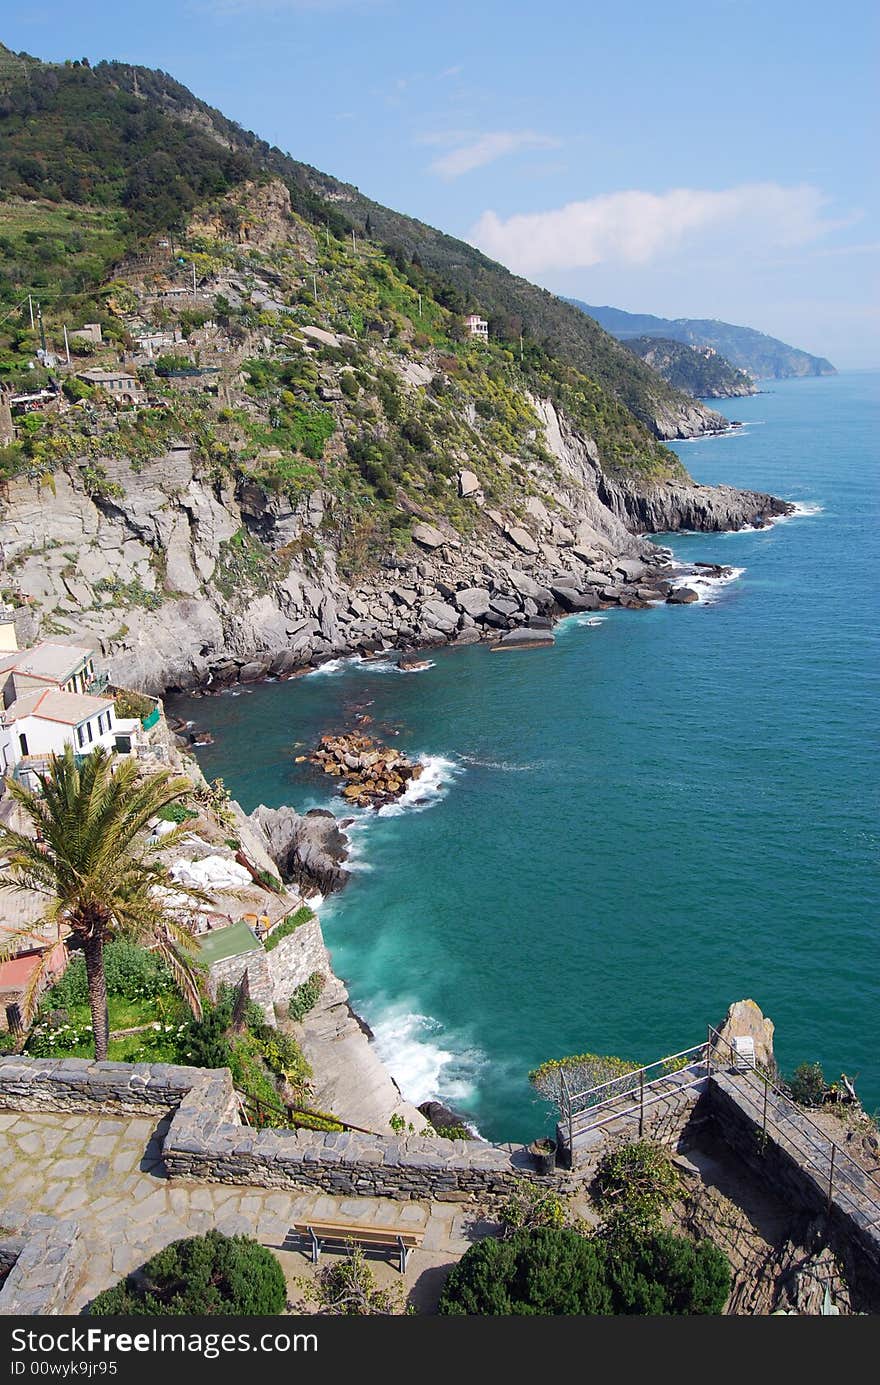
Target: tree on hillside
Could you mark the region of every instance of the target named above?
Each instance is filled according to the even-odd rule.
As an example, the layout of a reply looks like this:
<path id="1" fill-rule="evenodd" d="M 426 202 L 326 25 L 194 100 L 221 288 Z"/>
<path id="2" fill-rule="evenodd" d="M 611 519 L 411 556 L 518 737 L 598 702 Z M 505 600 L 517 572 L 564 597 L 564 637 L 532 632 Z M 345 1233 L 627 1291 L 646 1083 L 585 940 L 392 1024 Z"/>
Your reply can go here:
<path id="1" fill-rule="evenodd" d="M 197 1017 L 202 1014 L 198 983 L 194 967 L 194 943 L 185 926 L 169 911 L 169 899 L 184 895 L 196 902 L 204 896 L 173 881 L 143 831 L 158 810 L 180 799 L 190 790 L 189 781 L 165 770 L 142 777 L 134 761 L 118 759 L 98 747 L 79 764 L 70 745 L 61 756 L 52 756 L 36 791 L 7 778 L 7 790 L 31 824 L 36 836 L 0 827 L 0 852 L 7 861 L 0 887 L 35 891 L 46 898 L 44 921 L 66 927 L 84 951 L 96 1059 L 106 1058 L 109 1032 L 104 947 L 114 937 L 154 948 L 168 965 L 176 983 Z M 25 1019 L 30 1019 L 49 956 L 34 975 L 25 997 Z M 32 925 L 11 936 L 10 943 L 32 933 Z"/>

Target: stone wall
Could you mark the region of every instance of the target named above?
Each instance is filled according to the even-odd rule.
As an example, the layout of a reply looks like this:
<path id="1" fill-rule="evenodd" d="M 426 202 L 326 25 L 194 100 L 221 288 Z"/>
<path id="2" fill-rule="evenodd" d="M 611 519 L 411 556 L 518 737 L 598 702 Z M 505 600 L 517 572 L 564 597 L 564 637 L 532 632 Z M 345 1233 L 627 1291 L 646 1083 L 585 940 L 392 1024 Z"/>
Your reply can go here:
<path id="1" fill-rule="evenodd" d="M 0 1248 L 0 1256 L 6 1265 L 12 1255 L 12 1263 L 0 1293 L 0 1315 L 17 1316 L 41 1316 L 63 1313 L 85 1261 L 87 1250 L 77 1222 L 57 1220 L 44 1215 L 34 1215 L 23 1225 L 21 1237 L 7 1240 Z"/>
<path id="2" fill-rule="evenodd" d="M 256 945 L 255 951 L 218 960 L 209 967 L 209 990 L 214 997 L 222 984 L 238 986 L 247 972 L 250 999 L 262 1009 L 266 1023 L 275 1025 L 274 992 L 267 954 L 261 945 Z"/>
<path id="3" fill-rule="evenodd" d="M 301 925 L 266 954 L 274 1002 L 285 1008 L 295 987 L 308 979 L 313 972 L 321 972 L 327 975 L 331 973 L 331 963 L 318 918 L 314 917 Z"/>
<path id="4" fill-rule="evenodd" d="M 757 1176 L 788 1203 L 825 1221 L 827 1241 L 844 1259 L 849 1282 L 863 1281 L 876 1293 L 880 1288 L 880 1219 L 877 1212 L 880 1193 L 858 1166 L 837 1154 L 832 1176 L 830 1139 L 821 1135 L 806 1115 L 768 1091 L 765 1123 L 763 1093 L 753 1078 L 721 1071 L 711 1077 L 706 1101 L 717 1133 Z"/>
<path id="5" fill-rule="evenodd" d="M 211 965 L 209 972 L 209 985 L 214 996 L 221 984 L 228 983 L 237 986 L 247 971 L 250 997 L 263 1011 L 267 1023 L 275 1024 L 275 1004 L 286 1010 L 293 989 L 316 971 L 331 973 L 331 964 L 318 920 L 315 916 L 279 942 L 276 947 L 268 951 L 258 945 L 253 952 L 222 959 Z"/>
<path id="6" fill-rule="evenodd" d="M 174 1112 L 163 1145 L 163 1159 L 171 1177 L 266 1187 L 315 1189 L 400 1198 L 466 1199 L 474 1193 L 499 1193 L 520 1177 L 535 1178 L 527 1150 L 521 1146 L 429 1138 L 282 1130 L 257 1130 L 241 1124 L 229 1069 L 208 1070 L 173 1066 L 12 1057 L 0 1059 L 0 1107 L 28 1110 L 107 1110 L 117 1112 Z M 551 1181 L 561 1187 L 568 1179 L 558 1172 Z"/>

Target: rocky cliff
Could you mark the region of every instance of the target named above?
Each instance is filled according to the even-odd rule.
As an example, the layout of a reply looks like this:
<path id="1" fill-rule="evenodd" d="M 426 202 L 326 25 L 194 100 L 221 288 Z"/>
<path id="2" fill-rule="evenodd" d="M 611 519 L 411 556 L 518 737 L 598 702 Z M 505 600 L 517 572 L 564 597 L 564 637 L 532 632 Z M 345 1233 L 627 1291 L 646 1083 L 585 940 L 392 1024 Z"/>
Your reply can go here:
<path id="1" fill-rule="evenodd" d="M 649 483 L 606 476 L 593 441 L 547 399 L 530 400 L 543 434 L 542 461 L 530 463 L 530 495 L 496 506 L 487 503 L 478 474 L 463 469 L 456 479 L 465 517 L 457 530 L 447 519 L 421 520 L 372 567 L 356 578 L 343 579 L 337 565 L 338 535 L 345 529 L 345 502 L 321 486 L 294 499 L 249 478 L 217 480 L 183 443 L 142 464 L 106 456 L 104 496 L 89 493 L 81 468 L 70 464 L 45 477 L 15 478 L 7 484 L 0 523 L 6 592 L 18 600 L 21 634 L 85 639 L 99 646 L 115 681 L 150 691 L 289 671 L 337 653 L 489 638 L 561 611 L 614 603 L 637 604 L 646 576 L 662 577 L 663 556 L 642 534 L 676 529 L 735 529 L 786 512 L 786 504 L 769 496 L 674 480 Z"/>

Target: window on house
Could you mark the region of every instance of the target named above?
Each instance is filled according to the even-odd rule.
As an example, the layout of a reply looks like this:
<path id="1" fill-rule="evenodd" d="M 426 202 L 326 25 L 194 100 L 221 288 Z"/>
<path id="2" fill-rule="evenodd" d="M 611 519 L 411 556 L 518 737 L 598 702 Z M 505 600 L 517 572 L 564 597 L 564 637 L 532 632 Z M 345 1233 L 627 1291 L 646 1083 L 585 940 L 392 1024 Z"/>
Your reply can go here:
<path id="1" fill-rule="evenodd" d="M 20 749 L 22 756 L 27 756 L 29 752 L 26 734 L 22 733 L 19 736 Z"/>
<path id="2" fill-rule="evenodd" d="M 80 748 L 84 747 L 85 741 L 84 726 L 79 726 L 77 729 L 77 741 Z"/>
<path id="3" fill-rule="evenodd" d="M 91 722 L 86 722 L 85 727 L 89 743 L 93 742 L 93 730 Z"/>

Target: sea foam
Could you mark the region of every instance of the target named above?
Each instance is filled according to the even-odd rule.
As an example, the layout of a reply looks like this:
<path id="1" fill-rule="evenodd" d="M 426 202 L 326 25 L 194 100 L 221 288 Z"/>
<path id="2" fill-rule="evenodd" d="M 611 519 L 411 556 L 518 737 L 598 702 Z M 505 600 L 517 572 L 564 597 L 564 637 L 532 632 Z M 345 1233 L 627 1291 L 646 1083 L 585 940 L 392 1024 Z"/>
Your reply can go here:
<path id="1" fill-rule="evenodd" d="M 461 765 L 442 756 L 420 755 L 417 760 L 423 767 L 422 775 L 417 779 L 411 781 L 406 790 L 397 801 L 382 806 L 378 811 L 378 815 L 383 817 L 396 816 L 408 811 L 422 811 L 432 806 L 444 797 L 457 774 L 461 773 Z"/>
<path id="2" fill-rule="evenodd" d="M 371 1022 L 377 1054 L 396 1081 L 406 1099 L 416 1105 L 429 1100 L 440 1100 L 451 1104 L 466 1103 L 473 1095 L 478 1074 L 488 1061 L 485 1054 L 442 1033 L 441 1023 L 400 1002 L 383 1012 L 376 1022 Z"/>

